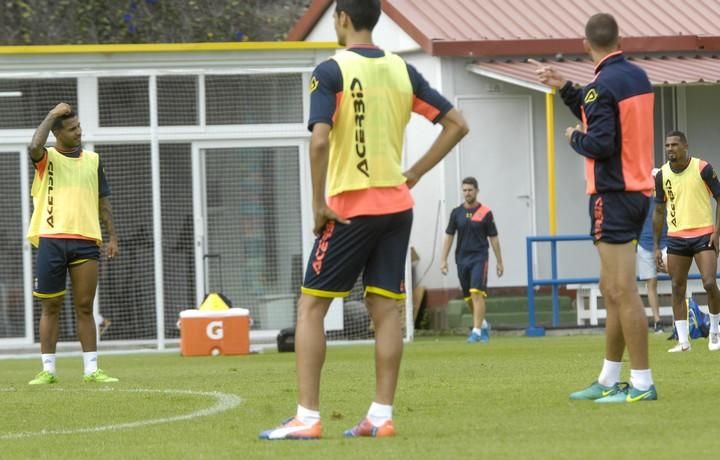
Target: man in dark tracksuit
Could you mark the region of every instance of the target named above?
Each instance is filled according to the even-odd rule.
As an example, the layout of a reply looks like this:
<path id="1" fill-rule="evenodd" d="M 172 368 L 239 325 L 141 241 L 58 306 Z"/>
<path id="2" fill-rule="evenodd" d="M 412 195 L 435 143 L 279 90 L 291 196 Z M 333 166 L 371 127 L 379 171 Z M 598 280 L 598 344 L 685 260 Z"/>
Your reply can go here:
<path id="1" fill-rule="evenodd" d="M 537 73 L 541 82 L 559 89 L 563 100 L 576 117 L 582 120 L 582 125 L 567 129 L 565 135 L 573 150 L 587 159 L 585 170 L 591 222 L 591 232 L 601 258 L 600 287 L 607 310 L 605 360 L 598 380 L 585 389 L 571 394 L 570 399 L 589 399 L 601 403 L 646 401 L 658 399 L 648 361 L 647 319 L 637 290 L 635 248 L 648 208 L 648 198 L 654 189 L 651 174 L 653 163 L 653 90 L 645 72 L 627 60 L 619 49 L 618 25 L 610 14 L 593 15 L 586 24 L 584 45 L 595 65 L 595 79 L 583 88 L 576 88 L 553 68 L 533 61 L 538 65 Z M 631 366 L 630 386 L 620 386 L 621 360 L 626 345 L 629 353 Z"/>

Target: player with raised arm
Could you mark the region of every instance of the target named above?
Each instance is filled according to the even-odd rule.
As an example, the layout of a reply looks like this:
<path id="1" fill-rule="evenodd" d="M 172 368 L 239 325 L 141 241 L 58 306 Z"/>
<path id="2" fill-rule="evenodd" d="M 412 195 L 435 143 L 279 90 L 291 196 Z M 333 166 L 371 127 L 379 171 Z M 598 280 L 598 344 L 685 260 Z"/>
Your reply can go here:
<path id="1" fill-rule="evenodd" d="M 83 352 L 84 370 L 84 381 L 90 383 L 111 383 L 119 380 L 109 376 L 97 366 L 97 332 L 92 310 L 98 279 L 98 263 L 102 238 L 100 224 L 104 224 L 109 240 L 105 248 L 108 259 L 118 256 L 118 246 L 109 199 L 110 191 L 98 153 L 82 149 L 82 132 L 79 119 L 68 104 L 60 103 L 51 110 L 35 131 L 30 148 L 30 154 L 35 170 L 32 191 L 34 209 L 27 236 L 30 242 L 37 248 L 36 285 L 33 294 L 41 301 L 40 335 L 43 370 L 29 383 L 33 385 L 56 383 L 56 348 L 59 326 L 58 319 L 65 295 L 66 277 L 69 272 L 73 292 L 77 329 Z M 51 130 L 57 141 L 54 147 L 44 147 Z"/>
<path id="2" fill-rule="evenodd" d="M 586 22 L 584 46 L 595 65 L 595 79 L 580 89 L 551 66 L 538 63 L 537 74 L 541 82 L 558 89 L 565 104 L 583 124 L 566 128 L 565 136 L 572 149 L 585 158 L 586 191 L 589 196 L 590 231 L 600 256 L 600 288 L 607 311 L 605 357 L 598 379 L 588 387 L 569 396 L 574 400 L 596 400 L 599 404 L 656 400 L 657 393 L 649 366 L 647 320 L 636 282 L 636 246 L 648 209 L 653 187 L 651 172 L 653 165 L 653 118 L 654 96 L 652 86 L 644 70 L 626 59 L 621 49 L 618 24 L 611 14 L 597 13 Z M 626 346 L 630 357 L 631 373 L 629 386 L 620 385 L 622 358 Z"/>

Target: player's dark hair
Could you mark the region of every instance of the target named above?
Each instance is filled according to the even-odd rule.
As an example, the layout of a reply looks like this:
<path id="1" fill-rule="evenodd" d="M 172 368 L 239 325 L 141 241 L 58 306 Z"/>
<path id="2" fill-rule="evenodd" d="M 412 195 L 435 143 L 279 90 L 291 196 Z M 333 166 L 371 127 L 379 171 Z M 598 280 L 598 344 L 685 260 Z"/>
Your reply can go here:
<path id="1" fill-rule="evenodd" d="M 619 37 L 619 30 L 618 25 L 615 19 L 612 15 L 605 13 L 599 13 L 590 17 L 585 26 L 585 37 L 594 48 L 608 49 L 613 47 L 617 44 Z"/>
<path id="2" fill-rule="evenodd" d="M 53 123 L 51 129 L 51 131 L 55 131 L 59 130 L 63 128 L 64 121 L 73 118 L 74 118 L 78 115 L 73 111 L 71 109 L 71 111 L 67 113 L 56 118 Z"/>
<path id="3" fill-rule="evenodd" d="M 372 31 L 377 23 L 381 13 L 381 5 L 380 0 L 337 0 L 335 12 L 338 14 L 344 12 L 349 16 L 356 31 L 365 30 Z"/>
<path id="4" fill-rule="evenodd" d="M 671 130 L 673 131 L 669 131 L 666 135 L 666 139 L 668 137 L 678 137 L 683 144 L 686 145 L 688 144 L 687 138 L 684 132 L 677 130 Z"/>
<path id="5" fill-rule="evenodd" d="M 465 185 L 465 184 L 472 185 L 475 189 L 479 189 L 477 179 L 473 177 L 467 177 L 462 180 L 462 184 Z"/>

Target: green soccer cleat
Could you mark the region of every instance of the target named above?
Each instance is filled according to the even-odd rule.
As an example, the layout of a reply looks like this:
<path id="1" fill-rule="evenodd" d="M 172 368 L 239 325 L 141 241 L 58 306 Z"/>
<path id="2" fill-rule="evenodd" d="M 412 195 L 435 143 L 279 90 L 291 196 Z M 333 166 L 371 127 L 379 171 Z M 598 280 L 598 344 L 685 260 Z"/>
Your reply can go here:
<path id="1" fill-rule="evenodd" d="M 37 385 L 54 384 L 58 382 L 58 380 L 56 376 L 48 371 L 42 371 L 35 376 L 35 378 L 28 382 L 31 385 Z"/>
<path id="2" fill-rule="evenodd" d="M 659 399 L 654 385 L 645 391 L 638 390 L 630 385 L 624 385 L 626 386 L 615 394 L 595 400 L 595 402 L 600 404 L 613 403 L 632 403 L 642 401 L 653 401 Z"/>
<path id="3" fill-rule="evenodd" d="M 622 390 L 618 384 L 608 387 L 603 385 L 596 381 L 588 387 L 582 390 L 570 394 L 570 400 L 595 400 L 613 395 Z"/>
<path id="4" fill-rule="evenodd" d="M 112 377 L 108 376 L 103 370 L 99 369 L 91 374 L 84 376 L 84 383 L 112 383 L 119 382 L 119 379 Z"/>

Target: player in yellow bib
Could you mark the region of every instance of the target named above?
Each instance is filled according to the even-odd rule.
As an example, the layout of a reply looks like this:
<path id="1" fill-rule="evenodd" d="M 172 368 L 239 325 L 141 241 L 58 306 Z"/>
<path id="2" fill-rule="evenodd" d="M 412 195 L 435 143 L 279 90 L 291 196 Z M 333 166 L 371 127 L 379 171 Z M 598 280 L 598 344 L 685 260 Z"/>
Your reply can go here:
<path id="1" fill-rule="evenodd" d="M 66 277 L 70 274 L 78 333 L 83 352 L 84 370 L 84 381 L 90 383 L 111 383 L 119 380 L 109 376 L 97 366 L 97 341 L 93 307 L 98 275 L 98 262 L 102 241 L 101 220 L 109 237 L 105 252 L 111 259 L 119 253 L 108 196 L 110 192 L 98 154 L 94 152 L 83 150 L 81 145 L 82 133 L 78 117 L 67 103 L 60 103 L 49 112 L 34 134 L 30 148 L 30 154 L 35 170 L 32 191 L 34 209 L 27 236 L 30 242 L 37 248 L 36 283 L 33 295 L 40 299 L 42 310 L 40 325 L 41 354 L 43 370 L 29 383 L 33 385 L 56 383 L 55 353 L 58 336 L 58 319 L 65 295 Z M 51 130 L 57 142 L 54 147 L 44 147 Z"/>
<path id="2" fill-rule="evenodd" d="M 720 203 L 720 181 L 709 162 L 689 155 L 686 135 L 678 130 L 667 134 L 665 145 L 668 161 L 656 176 L 656 206 L 653 218 L 655 257 L 659 267 L 663 266 L 662 255 L 658 247 L 663 221 L 667 221 L 667 268 L 672 281 L 672 294 L 673 310 L 679 343 L 668 351 L 673 352 L 691 351 L 685 297 L 688 272 L 694 259 L 702 277 L 703 285 L 708 297 L 708 303 L 711 321 L 708 347 L 710 351 L 720 350 L 719 322 L 720 318 L 720 293 L 716 280 L 718 249 L 718 233 L 720 226 L 720 204 L 713 215 L 711 198 Z"/>
<path id="3" fill-rule="evenodd" d="M 375 327 L 376 384 L 374 398 L 365 418 L 357 425 L 343 433 L 348 437 L 386 437 L 395 435 L 392 411 L 403 347 L 400 314 L 396 302 L 405 298 L 404 270 L 412 222 L 413 200 L 409 189 L 456 145 L 468 131 L 466 122 L 447 100 L 429 86 L 419 72 L 400 58 L 373 45 L 371 32 L 381 15 L 380 0 L 337 0 L 334 18 L 339 43 L 347 48 L 316 67 L 311 78 L 309 127 L 311 131 L 310 156 L 313 193 L 314 229 L 317 238 L 309 260 L 298 305 L 296 332 L 296 363 L 299 392 L 297 414 L 278 427 L 260 433 L 260 439 L 316 439 L 322 436 L 319 406 L 320 379 L 326 348 L 323 320 L 333 298 L 347 296 L 362 272 L 366 304 Z M 444 127 L 437 139 L 424 156 L 407 171 L 402 170 L 404 129 L 413 111 Z"/>

